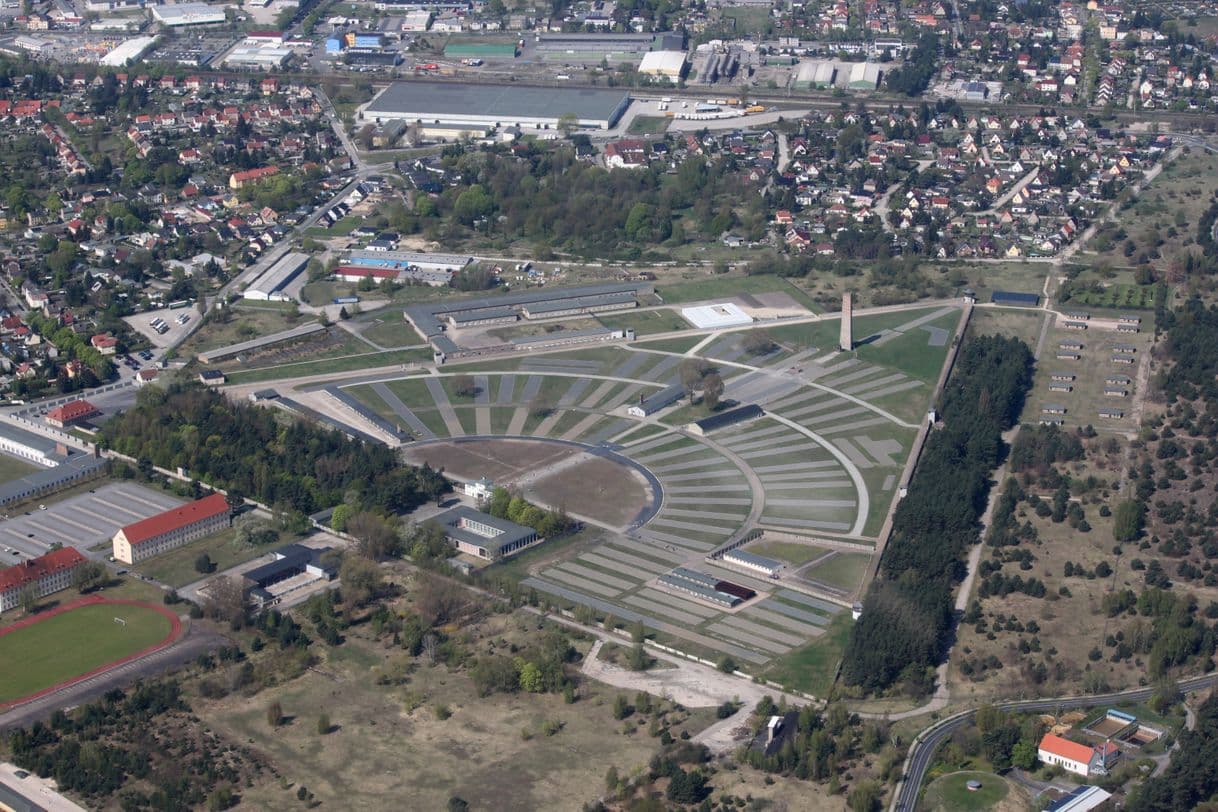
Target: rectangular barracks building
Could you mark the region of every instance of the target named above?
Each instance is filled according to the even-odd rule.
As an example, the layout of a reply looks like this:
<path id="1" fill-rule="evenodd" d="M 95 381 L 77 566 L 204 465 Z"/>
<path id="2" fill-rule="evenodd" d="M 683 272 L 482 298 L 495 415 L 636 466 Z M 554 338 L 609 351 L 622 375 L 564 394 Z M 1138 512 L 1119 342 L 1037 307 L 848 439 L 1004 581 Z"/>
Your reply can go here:
<path id="1" fill-rule="evenodd" d="M 360 120 L 379 124 L 396 120 L 418 123 L 424 127 L 439 125 L 473 125 L 481 128 L 518 127 L 533 129 L 557 129 L 563 119 L 573 121 L 579 128 L 608 130 L 616 124 L 630 104 L 630 96 L 621 90 L 575 87 L 528 87 L 447 82 L 397 81 L 385 88 L 359 114 Z"/>
<path id="2" fill-rule="evenodd" d="M 41 556 L 0 571 L 0 613 L 19 606 L 21 593 L 31 585 L 36 585 L 38 597 L 42 597 L 69 587 L 75 570 L 86 561 L 85 557 L 73 547 L 63 547 L 51 551 Z"/>
<path id="3" fill-rule="evenodd" d="M 112 540 L 114 559 L 127 564 L 133 564 L 224 529 L 230 522 L 230 508 L 223 494 L 216 493 L 202 499 L 177 507 L 124 527 L 117 531 Z"/>

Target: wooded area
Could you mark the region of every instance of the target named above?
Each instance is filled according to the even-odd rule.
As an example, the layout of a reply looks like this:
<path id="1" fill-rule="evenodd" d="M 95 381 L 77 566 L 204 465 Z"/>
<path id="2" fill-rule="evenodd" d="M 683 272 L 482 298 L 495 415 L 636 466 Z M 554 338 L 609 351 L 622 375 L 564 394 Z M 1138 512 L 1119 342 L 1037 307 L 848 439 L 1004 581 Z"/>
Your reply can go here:
<path id="1" fill-rule="evenodd" d="M 205 484 L 246 495 L 270 506 L 288 506 L 305 514 L 337 505 L 353 494 L 360 508 L 396 513 L 405 512 L 446 492 L 450 486 L 440 473 L 425 465 L 421 468 L 402 464 L 392 450 L 382 445 L 352 440 L 339 432 L 285 417 L 273 410 L 233 403 L 217 393 L 195 385 L 175 384 L 165 391 L 152 386 L 142 389 L 136 406 L 108 423 L 101 434 L 101 442 L 119 452 L 169 470 L 182 468 Z"/>
<path id="2" fill-rule="evenodd" d="M 1127 806 L 1128 812 L 1185 812 L 1214 807 L 1206 804 L 1218 791 L 1218 696 L 1211 696 L 1198 710 L 1195 729 L 1182 731 L 1178 747 L 1165 773 L 1149 779 L 1130 795 Z"/>
<path id="3" fill-rule="evenodd" d="M 981 336 L 962 347 L 953 376 L 942 397 L 942 425 L 930 435 L 906 497 L 900 503 L 894 517 L 892 534 L 880 566 L 880 575 L 867 592 L 861 617 L 852 630 L 841 671 L 844 682 L 873 692 L 887 689 L 902 680 L 913 693 L 929 689 L 929 668 L 938 661 L 951 617 L 952 586 L 963 574 L 961 558 L 967 547 L 977 541 L 977 525 L 991 487 L 990 476 L 1002 453 L 1001 433 L 1016 422 L 1031 382 L 1032 355 L 1024 341 L 1003 336 Z"/>

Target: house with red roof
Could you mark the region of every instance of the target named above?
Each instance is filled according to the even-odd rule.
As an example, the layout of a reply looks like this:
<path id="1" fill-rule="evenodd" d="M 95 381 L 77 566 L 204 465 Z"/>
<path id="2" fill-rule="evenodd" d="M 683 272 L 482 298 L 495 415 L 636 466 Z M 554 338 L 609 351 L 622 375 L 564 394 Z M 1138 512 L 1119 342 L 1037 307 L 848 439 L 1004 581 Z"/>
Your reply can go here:
<path id="1" fill-rule="evenodd" d="M 14 566 L 0 571 L 0 612 L 7 611 L 20 605 L 22 592 L 33 586 L 39 598 L 71 586 L 72 576 L 76 569 L 86 561 L 85 557 L 73 547 L 63 547 L 51 551 L 37 558 L 27 560 Z"/>
<path id="2" fill-rule="evenodd" d="M 1059 766 L 1068 771 L 1084 777 L 1105 775 L 1120 757 L 1120 749 L 1109 740 L 1095 747 L 1075 742 L 1049 732 L 1042 739 L 1038 748 L 1038 757 L 1045 764 Z"/>
<path id="3" fill-rule="evenodd" d="M 48 412 L 45 419 L 48 424 L 61 429 L 79 422 L 101 414 L 101 410 L 86 400 L 80 399 L 68 402 Z"/>
<path id="4" fill-rule="evenodd" d="M 235 190 L 244 188 L 247 185 L 258 182 L 266 178 L 274 175 L 278 173 L 278 167 L 274 166 L 268 166 L 259 168 L 235 172 L 230 175 L 229 184 L 230 188 Z"/>
<path id="5" fill-rule="evenodd" d="M 217 532 L 229 526 L 230 520 L 230 509 L 224 495 L 216 493 L 194 502 L 179 506 L 121 528 L 112 537 L 112 551 L 115 559 L 127 564 L 133 564 Z"/>
<path id="6" fill-rule="evenodd" d="M 108 332 L 92 336 L 90 340 L 91 345 L 103 355 L 112 355 L 116 354 L 118 341 L 113 335 Z"/>

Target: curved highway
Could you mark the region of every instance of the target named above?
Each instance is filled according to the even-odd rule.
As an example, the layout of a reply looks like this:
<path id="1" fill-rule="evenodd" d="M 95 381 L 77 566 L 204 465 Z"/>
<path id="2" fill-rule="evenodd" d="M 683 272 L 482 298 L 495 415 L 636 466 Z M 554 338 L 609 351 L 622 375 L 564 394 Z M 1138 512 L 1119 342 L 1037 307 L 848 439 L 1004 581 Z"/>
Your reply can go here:
<path id="1" fill-rule="evenodd" d="M 940 745 L 957 730 L 972 723 L 975 713 L 974 709 L 951 715 L 923 731 L 915 740 L 906 759 L 902 779 L 898 784 L 889 809 L 895 812 L 911 812 L 915 809 L 920 789 Z M 995 703 L 996 707 L 1010 711 L 1024 712 L 1068 710 L 1102 705 L 1142 701 L 1153 695 L 1155 688 L 1149 687 L 1120 692 L 1089 696 L 1055 698 Z M 1218 684 L 1218 673 L 1180 679 L 1177 683 L 1182 692 L 1192 692 Z"/>

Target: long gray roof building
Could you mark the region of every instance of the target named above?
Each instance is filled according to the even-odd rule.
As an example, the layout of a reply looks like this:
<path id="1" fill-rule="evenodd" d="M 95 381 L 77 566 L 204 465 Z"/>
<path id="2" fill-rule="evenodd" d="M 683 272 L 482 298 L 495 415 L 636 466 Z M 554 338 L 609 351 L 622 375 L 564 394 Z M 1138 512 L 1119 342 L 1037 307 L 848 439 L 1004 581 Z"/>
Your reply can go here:
<path id="1" fill-rule="evenodd" d="M 490 127 L 511 126 L 546 129 L 555 129 L 564 116 L 574 116 L 580 128 L 610 129 L 630 105 L 630 96 L 619 90 L 575 87 L 560 88 L 439 82 L 399 81 L 390 85 L 371 101 L 360 115 L 363 119 L 379 123 L 394 120 L 418 121 L 427 124 L 445 124 L 478 125 Z"/>

